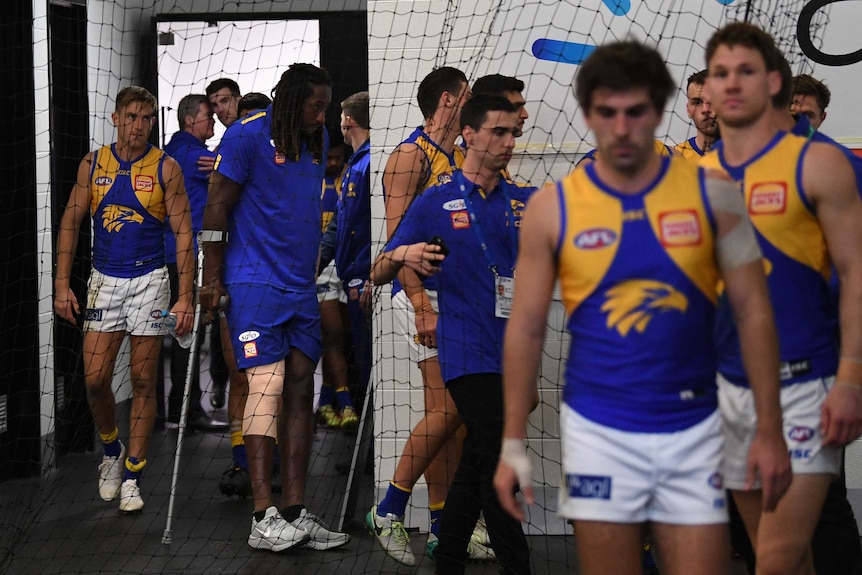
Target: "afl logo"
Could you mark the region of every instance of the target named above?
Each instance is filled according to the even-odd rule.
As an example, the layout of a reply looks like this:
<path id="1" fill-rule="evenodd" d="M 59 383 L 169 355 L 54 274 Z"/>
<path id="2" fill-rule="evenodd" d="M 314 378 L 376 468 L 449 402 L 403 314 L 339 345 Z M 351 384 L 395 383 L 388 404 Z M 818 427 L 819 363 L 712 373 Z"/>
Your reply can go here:
<path id="1" fill-rule="evenodd" d="M 451 182 L 451 175 L 449 174 L 442 174 L 437 177 L 437 180 L 438 184 L 445 184 Z"/>
<path id="2" fill-rule="evenodd" d="M 107 176 L 100 176 L 95 179 L 94 183 L 98 186 L 107 186 L 111 185 L 113 181 L 111 177 Z"/>
<path id="3" fill-rule="evenodd" d="M 795 426 L 789 430 L 788 435 L 791 440 L 798 442 L 804 442 L 810 439 L 814 436 L 815 432 L 812 428 L 807 427 L 803 426 Z"/>
<path id="4" fill-rule="evenodd" d="M 239 342 L 247 342 L 255 340 L 260 337 L 260 333 L 257 331 L 247 331 L 241 333 L 238 337 Z"/>
<path id="5" fill-rule="evenodd" d="M 155 310 L 150 313 L 150 318 L 153 319 L 160 319 L 164 316 L 160 310 Z"/>
<path id="6" fill-rule="evenodd" d="M 608 228 L 591 228 L 577 234 L 574 239 L 574 243 L 575 247 L 585 250 L 601 249 L 609 246 L 615 243 L 617 239 L 617 233 Z"/>
<path id="7" fill-rule="evenodd" d="M 715 472 L 708 478 L 707 482 L 712 488 L 717 489 L 723 489 L 723 481 L 722 476 L 719 472 Z"/>

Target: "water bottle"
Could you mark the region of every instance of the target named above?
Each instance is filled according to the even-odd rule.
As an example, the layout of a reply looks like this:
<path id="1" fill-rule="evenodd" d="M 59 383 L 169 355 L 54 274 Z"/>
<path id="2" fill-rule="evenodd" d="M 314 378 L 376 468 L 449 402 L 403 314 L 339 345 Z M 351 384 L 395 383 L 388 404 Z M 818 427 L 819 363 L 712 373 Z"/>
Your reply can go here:
<path id="1" fill-rule="evenodd" d="M 172 313 L 167 310 L 162 310 L 162 316 L 164 319 L 164 325 L 169 329 L 169 333 L 174 337 L 182 348 L 187 349 L 191 346 L 193 334 L 190 332 L 184 336 L 178 336 L 174 330 L 177 324 L 178 318 L 176 314 Z"/>

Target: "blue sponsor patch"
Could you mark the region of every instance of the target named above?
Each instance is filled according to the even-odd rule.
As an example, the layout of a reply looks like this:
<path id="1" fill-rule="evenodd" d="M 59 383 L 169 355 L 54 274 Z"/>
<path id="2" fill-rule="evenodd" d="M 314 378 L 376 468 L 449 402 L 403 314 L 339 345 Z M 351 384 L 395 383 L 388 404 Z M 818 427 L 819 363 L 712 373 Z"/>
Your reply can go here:
<path id="1" fill-rule="evenodd" d="M 99 309 L 86 309 L 84 313 L 84 317 L 85 321 L 91 321 L 93 322 L 98 321 L 102 321 L 103 310 Z"/>
<path id="2" fill-rule="evenodd" d="M 725 498 L 715 498 L 713 502 L 713 505 L 714 509 L 724 509 L 726 506 L 726 502 Z"/>
<path id="3" fill-rule="evenodd" d="M 566 483 L 570 497 L 601 499 L 609 500 L 611 496 L 612 482 L 612 478 L 608 476 L 599 476 L 572 474 L 566 474 Z"/>

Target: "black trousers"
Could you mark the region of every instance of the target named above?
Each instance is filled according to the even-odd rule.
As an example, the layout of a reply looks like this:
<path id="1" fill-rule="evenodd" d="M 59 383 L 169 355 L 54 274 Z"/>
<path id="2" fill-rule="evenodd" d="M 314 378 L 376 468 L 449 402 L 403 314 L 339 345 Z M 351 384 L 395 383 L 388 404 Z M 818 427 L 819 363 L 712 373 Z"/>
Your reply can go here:
<path id="1" fill-rule="evenodd" d="M 438 547 L 436 551 L 438 575 L 462 575 L 465 570 L 468 543 L 481 510 L 484 514 L 492 546 L 501 566 L 501 573 L 519 575 L 531 573 L 530 554 L 521 524 L 502 509 L 493 486 L 493 479 L 497 465 L 502 441 L 503 419 L 502 376 L 498 374 L 485 373 L 460 377 L 447 383 L 447 387 L 452 396 L 467 432 L 460 461 L 446 500 L 442 516 Z"/>

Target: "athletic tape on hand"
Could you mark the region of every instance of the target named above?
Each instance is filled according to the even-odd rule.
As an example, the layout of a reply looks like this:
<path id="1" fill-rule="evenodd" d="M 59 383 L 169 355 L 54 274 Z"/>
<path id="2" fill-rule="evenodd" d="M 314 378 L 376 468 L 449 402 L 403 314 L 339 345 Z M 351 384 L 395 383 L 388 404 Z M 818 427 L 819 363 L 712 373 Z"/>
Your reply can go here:
<path id="1" fill-rule="evenodd" d="M 521 439 L 504 438 L 503 441 L 500 456 L 500 461 L 512 468 L 515 473 L 521 488 L 531 485 L 532 481 L 532 463 L 530 458 L 527 453 L 525 441 Z"/>

